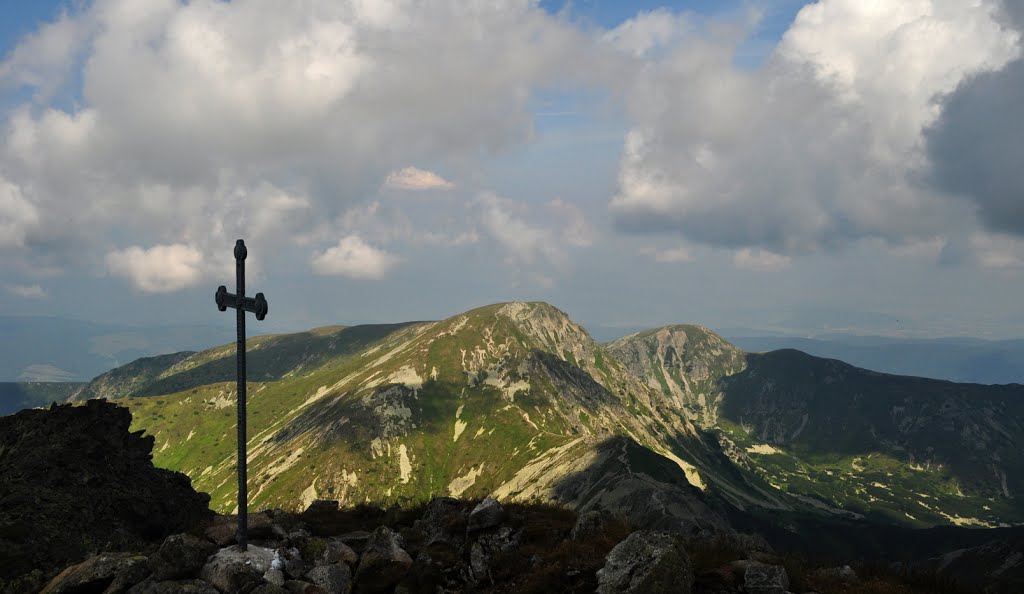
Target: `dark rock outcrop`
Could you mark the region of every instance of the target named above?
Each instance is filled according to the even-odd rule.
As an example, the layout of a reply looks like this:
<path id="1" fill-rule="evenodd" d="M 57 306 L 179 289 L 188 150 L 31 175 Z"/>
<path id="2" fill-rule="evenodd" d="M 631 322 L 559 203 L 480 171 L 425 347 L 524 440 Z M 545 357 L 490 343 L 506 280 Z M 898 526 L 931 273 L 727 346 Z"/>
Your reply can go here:
<path id="1" fill-rule="evenodd" d="M 55 405 L 45 410 L 27 410 L 0 419 L 0 590 L 23 591 L 39 587 L 41 582 L 68 565 L 104 551 L 150 551 L 170 534 L 184 532 L 213 517 L 208 508 L 209 495 L 193 491 L 190 479 L 184 474 L 155 468 L 151 462 L 154 437 L 130 431 L 131 415 L 127 408 L 94 399 L 83 406 Z"/>
<path id="2" fill-rule="evenodd" d="M 597 590 L 598 594 L 687 594 L 693 589 L 694 577 L 690 561 L 681 541 L 677 536 L 649 531 L 636 531 L 612 549 L 607 557 L 605 566 L 598 573 L 599 586 Z"/>

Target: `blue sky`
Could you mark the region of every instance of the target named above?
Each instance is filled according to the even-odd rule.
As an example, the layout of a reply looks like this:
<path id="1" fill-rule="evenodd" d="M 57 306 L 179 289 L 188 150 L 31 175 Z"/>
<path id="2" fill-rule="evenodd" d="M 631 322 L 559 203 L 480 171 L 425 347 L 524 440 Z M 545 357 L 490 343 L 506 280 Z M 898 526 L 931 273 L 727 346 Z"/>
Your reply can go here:
<path id="1" fill-rule="evenodd" d="M 16 2 L 6 5 L 0 35 L 0 307 L 11 314 L 50 314 L 108 321 L 144 321 L 154 310 L 172 312 L 184 322 L 212 322 L 208 293 L 230 277 L 230 247 L 239 235 L 250 243 L 252 282 L 272 299 L 271 330 L 295 330 L 321 324 L 442 318 L 484 303 L 516 299 L 551 301 L 585 324 L 630 327 L 685 322 L 808 334 L 836 331 L 924 336 L 1016 337 L 1024 332 L 1016 297 L 1024 290 L 1024 243 L 1012 194 L 1024 185 L 1013 173 L 1017 111 L 1020 32 L 999 1 L 924 0 L 909 7 L 852 0 L 664 3 L 650 2 L 492 3 L 470 13 L 447 4 L 310 0 L 302 9 L 263 0 L 140 4 L 125 0 L 92 3 Z M 60 28 L 47 25 L 72 6 Z"/>

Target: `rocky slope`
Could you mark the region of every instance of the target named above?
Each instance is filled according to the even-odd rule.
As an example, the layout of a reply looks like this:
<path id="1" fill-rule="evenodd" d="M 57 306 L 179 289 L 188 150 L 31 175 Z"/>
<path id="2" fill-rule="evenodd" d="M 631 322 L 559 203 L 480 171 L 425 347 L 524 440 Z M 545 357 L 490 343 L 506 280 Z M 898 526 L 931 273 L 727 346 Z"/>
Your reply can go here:
<path id="1" fill-rule="evenodd" d="M 152 437 L 128 432 L 131 416 L 126 408 L 91 400 L 84 406 L 56 405 L 47 410 L 27 410 L 0 419 L 0 588 L 6 583 L 14 591 L 22 591 L 47 571 L 101 550 L 138 550 L 209 519 L 208 496 L 193 491 L 186 475 L 153 467 L 151 460 Z"/>

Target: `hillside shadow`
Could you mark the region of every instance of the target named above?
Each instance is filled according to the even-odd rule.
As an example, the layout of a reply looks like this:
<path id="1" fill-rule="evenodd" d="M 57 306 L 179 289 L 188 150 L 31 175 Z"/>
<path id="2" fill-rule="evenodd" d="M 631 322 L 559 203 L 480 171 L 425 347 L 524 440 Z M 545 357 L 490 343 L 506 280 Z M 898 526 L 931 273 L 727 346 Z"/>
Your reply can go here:
<path id="1" fill-rule="evenodd" d="M 884 374 L 860 369 L 837 360 L 816 358 L 794 349 L 746 355 L 747 366 L 742 372 L 720 379 L 718 386 L 724 396 L 720 408 L 720 418 L 750 431 L 751 436 L 762 443 L 784 447 L 796 455 L 819 459 L 886 454 L 907 464 L 941 466 L 967 489 L 983 485 L 992 490 L 992 456 L 1001 453 L 1020 460 L 1019 449 L 1024 437 L 1024 386 L 961 384 L 940 380 Z M 1002 460 L 1014 467 L 1011 459 Z"/>
<path id="2" fill-rule="evenodd" d="M 408 322 L 397 324 L 377 324 L 348 327 L 329 334 L 312 331 L 270 337 L 258 348 L 246 352 L 247 380 L 251 382 L 277 381 L 301 365 L 305 369 L 314 369 L 333 358 L 357 354 L 372 344 L 395 332 L 418 322 Z M 196 367 L 149 383 L 134 391 L 132 396 L 160 396 L 215 383 L 237 381 L 236 357 L 232 354 Z"/>

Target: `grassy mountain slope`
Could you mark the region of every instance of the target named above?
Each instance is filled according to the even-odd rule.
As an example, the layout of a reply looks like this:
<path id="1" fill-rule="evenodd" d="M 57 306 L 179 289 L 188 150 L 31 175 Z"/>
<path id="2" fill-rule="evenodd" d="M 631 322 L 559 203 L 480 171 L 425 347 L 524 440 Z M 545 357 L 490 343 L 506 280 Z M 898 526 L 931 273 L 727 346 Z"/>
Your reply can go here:
<path id="1" fill-rule="evenodd" d="M 708 445 L 687 419 L 636 378 L 562 312 L 546 304 L 509 303 L 485 307 L 442 321 L 383 327 L 336 328 L 314 332 L 321 344 L 309 347 L 309 337 L 266 337 L 256 340 L 249 367 L 256 370 L 261 354 L 271 367 L 252 373 L 249 387 L 250 489 L 253 506 L 301 507 L 316 498 L 329 497 L 348 502 L 417 500 L 441 494 L 482 497 L 522 478 L 526 467 L 564 447 L 576 454 L 547 468 L 544 488 L 553 490 L 579 459 L 596 456 L 609 436 L 623 435 L 653 451 L 675 469 L 676 481 L 702 482 L 694 463 L 707 459 L 728 468 L 728 459 Z M 186 357 L 154 374 L 125 401 L 133 410 L 136 428 L 148 428 L 157 438 L 156 463 L 189 473 L 199 489 L 211 492 L 214 507 L 230 511 L 234 502 L 234 385 L 221 372 L 234 372 L 233 344 Z M 677 510 L 700 509 L 709 519 L 714 516 L 691 491 L 679 488 L 680 501 L 694 499 Z M 605 481 L 595 493 L 612 487 Z M 166 386 L 185 388 L 170 393 Z"/>
<path id="2" fill-rule="evenodd" d="M 438 322 L 323 328 L 300 334 L 257 337 L 249 340 L 249 452 L 251 505 L 296 509 L 325 496 L 348 503 L 421 500 L 440 494 L 558 500 L 582 509 L 612 505 L 638 516 L 669 509 L 669 522 L 692 522 L 707 528 L 721 525 L 713 510 L 727 504 L 737 509 L 864 516 L 916 525 L 1021 522 L 1024 512 L 1017 504 L 1020 432 L 1021 387 L 991 388 L 886 376 L 791 352 L 749 356 L 700 326 L 673 326 L 637 333 L 603 346 L 558 309 L 544 303 L 506 303 L 484 307 Z M 135 415 L 134 425 L 156 435 L 155 463 L 190 474 L 198 489 L 210 492 L 215 509 L 231 511 L 235 496 L 235 443 L 234 344 L 202 352 L 141 361 L 98 378 L 84 393 L 121 397 Z"/>
<path id="3" fill-rule="evenodd" d="M 707 329 L 693 326 L 671 326 L 630 335 L 609 344 L 609 349 L 627 363 L 631 371 L 676 401 L 704 426 L 715 432 L 736 466 L 757 474 L 792 500 L 836 514 L 864 516 L 921 526 L 949 523 L 990 526 L 1024 521 L 1024 507 L 1018 501 L 1024 485 L 1017 469 L 1024 467 L 1020 447 L 1024 442 L 1024 386 L 984 386 L 881 374 L 791 350 L 746 355 Z"/>

